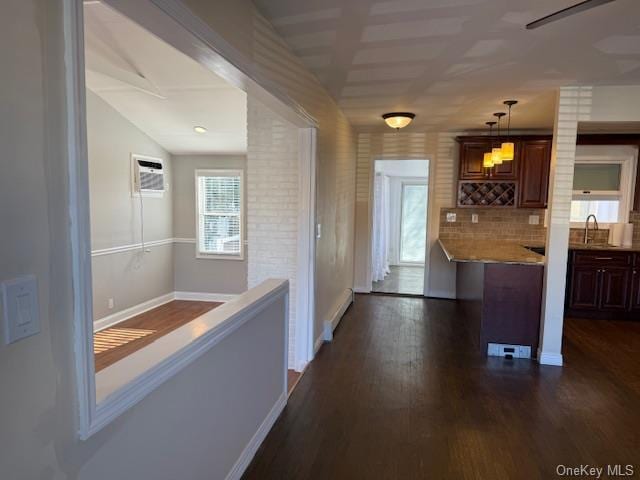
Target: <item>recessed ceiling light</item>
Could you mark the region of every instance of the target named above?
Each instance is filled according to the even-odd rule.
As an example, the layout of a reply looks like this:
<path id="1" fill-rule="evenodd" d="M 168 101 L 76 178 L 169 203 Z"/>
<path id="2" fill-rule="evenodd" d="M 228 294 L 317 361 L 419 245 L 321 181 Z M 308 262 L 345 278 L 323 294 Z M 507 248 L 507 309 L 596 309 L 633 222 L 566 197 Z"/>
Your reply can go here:
<path id="1" fill-rule="evenodd" d="M 195 126 L 194 129 L 195 132 L 201 134 L 203 134 L 207 132 L 207 128 L 206 128 L 202 126 Z"/>

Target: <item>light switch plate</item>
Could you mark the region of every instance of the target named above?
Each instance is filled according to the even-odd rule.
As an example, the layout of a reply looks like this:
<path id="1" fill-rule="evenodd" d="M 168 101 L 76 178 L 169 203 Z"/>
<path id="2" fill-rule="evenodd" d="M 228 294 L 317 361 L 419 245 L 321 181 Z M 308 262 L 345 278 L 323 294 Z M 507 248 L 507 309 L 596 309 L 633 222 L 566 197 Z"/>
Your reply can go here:
<path id="1" fill-rule="evenodd" d="M 478 223 L 479 219 L 478 214 L 472 214 L 471 217 L 472 223 Z"/>
<path id="2" fill-rule="evenodd" d="M 452 223 L 456 222 L 456 213 L 451 212 L 446 214 L 446 221 L 450 223 Z"/>
<path id="3" fill-rule="evenodd" d="M 532 225 L 539 225 L 539 221 L 540 219 L 539 215 L 529 215 L 529 224 Z"/>
<path id="4" fill-rule="evenodd" d="M 29 275 L 6 281 L 1 284 L 4 326 L 4 338 L 5 344 L 10 344 L 22 339 L 33 335 L 39 333 L 40 329 L 37 283 L 36 277 L 32 275 Z"/>

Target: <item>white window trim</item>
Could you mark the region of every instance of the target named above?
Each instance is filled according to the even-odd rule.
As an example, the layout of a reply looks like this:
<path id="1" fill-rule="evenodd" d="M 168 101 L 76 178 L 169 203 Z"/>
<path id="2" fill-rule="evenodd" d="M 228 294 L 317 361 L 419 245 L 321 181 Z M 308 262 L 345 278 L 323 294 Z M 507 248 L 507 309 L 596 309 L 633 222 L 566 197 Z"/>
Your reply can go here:
<path id="1" fill-rule="evenodd" d="M 574 190 L 572 194 L 572 200 L 585 200 L 589 199 L 594 200 L 620 200 L 619 215 L 618 223 L 625 223 L 629 221 L 629 214 L 633 204 L 633 200 L 635 192 L 635 182 L 637 170 L 638 154 L 637 148 L 634 153 L 629 147 L 623 146 L 597 146 L 596 149 L 604 151 L 606 149 L 608 153 L 599 153 L 590 145 L 589 152 L 582 154 L 577 152 L 575 164 L 621 164 L 621 182 L 619 191 L 599 191 L 593 194 L 586 194 L 581 190 Z M 570 222 L 571 228 L 584 228 L 584 222 Z M 599 227 L 606 229 L 611 227 L 612 223 L 603 222 L 599 222 Z"/>
<path id="2" fill-rule="evenodd" d="M 429 191 L 428 179 L 425 177 L 402 177 L 400 181 L 400 196 L 399 203 L 400 207 L 399 215 L 398 242 L 398 266 L 425 266 L 427 259 L 427 246 L 425 242 L 425 262 L 411 262 L 402 260 L 402 229 L 403 199 L 405 186 L 412 185 L 416 185 L 425 186 L 427 189 L 427 213 L 429 207 L 428 203 Z M 428 223 L 428 217 L 427 219 L 427 225 Z"/>
<path id="3" fill-rule="evenodd" d="M 244 181 L 244 171 L 240 169 L 195 169 L 195 222 L 196 240 L 195 255 L 197 259 L 226 260 L 232 260 L 241 261 L 245 259 L 246 242 L 244 232 L 245 212 Z M 235 254 L 208 253 L 200 251 L 200 209 L 199 186 L 198 179 L 204 176 L 240 176 L 240 237 L 240 254 Z"/>

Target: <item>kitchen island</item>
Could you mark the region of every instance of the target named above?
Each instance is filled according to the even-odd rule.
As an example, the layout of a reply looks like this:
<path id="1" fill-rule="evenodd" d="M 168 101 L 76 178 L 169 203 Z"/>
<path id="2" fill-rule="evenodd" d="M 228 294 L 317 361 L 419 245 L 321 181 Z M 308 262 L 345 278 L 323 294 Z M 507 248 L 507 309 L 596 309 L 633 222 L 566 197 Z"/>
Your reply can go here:
<path id="1" fill-rule="evenodd" d="M 523 245 L 517 242 L 493 241 L 444 240 L 440 239 L 439 243 L 449 262 L 456 262 L 456 283 L 457 299 L 466 303 L 470 308 L 470 314 L 480 316 L 480 349 L 487 354 L 490 344 L 503 344 L 530 347 L 531 356 L 535 356 L 537 350 L 540 324 L 544 262 L 544 256 L 525 247 L 541 247 L 541 245 Z"/>

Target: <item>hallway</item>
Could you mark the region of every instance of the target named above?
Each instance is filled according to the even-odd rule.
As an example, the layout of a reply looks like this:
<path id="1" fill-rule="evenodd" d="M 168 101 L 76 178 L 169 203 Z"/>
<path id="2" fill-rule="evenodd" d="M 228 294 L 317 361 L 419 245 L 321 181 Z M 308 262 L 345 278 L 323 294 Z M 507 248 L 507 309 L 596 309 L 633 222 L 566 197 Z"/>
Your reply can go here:
<path id="1" fill-rule="evenodd" d="M 384 280 L 373 282 L 372 287 L 372 292 L 383 293 L 392 293 L 416 295 L 423 295 L 424 287 L 424 266 L 390 266 L 391 272 L 386 276 Z"/>
<path id="2" fill-rule="evenodd" d="M 640 339 L 640 325 L 635 322 L 617 322 L 618 337 L 598 340 L 598 323 L 589 323 L 588 330 L 570 320 L 565 346 L 566 367 L 541 367 L 525 360 L 516 362 L 480 356 L 477 342 L 478 328 L 461 304 L 453 301 L 359 295 L 337 329 L 334 342 L 323 347 L 290 397 L 288 405 L 243 477 L 247 480 L 360 479 L 556 479 L 556 465 L 601 465 L 638 463 L 637 447 L 640 419 L 637 365 L 640 353 L 632 348 Z M 621 342 L 630 347 L 619 353 L 604 342 Z M 607 367 L 618 362 L 617 376 Z M 609 350 L 605 358 L 596 352 Z M 589 338 L 589 348 L 583 347 Z"/>

